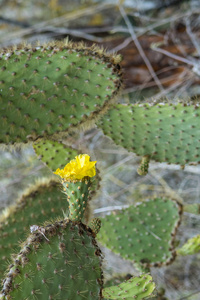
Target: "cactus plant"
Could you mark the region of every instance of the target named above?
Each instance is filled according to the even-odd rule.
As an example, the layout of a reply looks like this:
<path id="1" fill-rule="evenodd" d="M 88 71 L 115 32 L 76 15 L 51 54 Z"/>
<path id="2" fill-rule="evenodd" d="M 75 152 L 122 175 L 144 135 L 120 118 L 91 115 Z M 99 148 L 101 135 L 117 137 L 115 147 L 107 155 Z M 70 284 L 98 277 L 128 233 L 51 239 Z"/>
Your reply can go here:
<path id="1" fill-rule="evenodd" d="M 71 300 L 86 299 L 102 299 L 103 276 L 101 266 L 102 260 L 101 251 L 97 245 L 92 233 L 91 229 L 81 223 L 75 222 L 69 220 L 58 221 L 53 224 L 48 224 L 44 227 L 40 227 L 40 231 L 36 233 L 31 234 L 23 244 L 20 253 L 15 256 L 12 263 L 4 280 L 3 288 L 0 297 L 1 300 L 6 299 L 67 299 Z"/>
<path id="2" fill-rule="evenodd" d="M 67 213 L 68 209 L 68 204 L 66 200 L 60 190 L 58 182 L 52 179 L 44 179 L 39 181 L 34 185 L 27 189 L 17 201 L 12 205 L 5 210 L 3 212 L 0 216 L 0 272 L 2 275 L 7 266 L 10 256 L 13 251 L 19 251 L 20 247 L 18 244 L 20 240 L 24 240 L 24 239 L 29 231 L 31 225 L 38 224 L 40 225 L 47 220 L 52 218 L 59 217 L 63 217 L 63 212 Z"/>
<path id="3" fill-rule="evenodd" d="M 95 175 L 95 162 L 89 162 L 89 155 L 79 155 L 76 159 L 67 164 L 63 170 L 57 169 L 55 173 L 61 176 L 64 183 L 64 190 L 67 186 L 66 181 L 70 185 L 68 189 L 71 195 L 76 194 L 76 200 L 74 202 L 70 200 L 69 211 L 69 219 L 51 223 L 44 227 L 36 225 L 30 227 L 32 234 L 22 246 L 20 253 L 14 258 L 13 263 L 7 274 L 10 279 L 4 278 L 3 287 L 0 299 L 7 299 L 11 297 L 18 298 L 41 297 L 40 299 L 48 298 L 55 299 L 66 296 L 67 289 L 69 299 L 79 299 L 84 296 L 88 299 L 101 299 L 102 291 L 102 276 L 100 254 L 100 250 L 96 244 L 93 231 L 85 225 L 81 223 L 87 203 L 89 191 L 88 185 L 89 179 L 87 178 Z M 76 209 L 72 206 L 78 202 Z M 39 273 L 35 276 L 36 269 Z M 22 276 L 24 280 L 22 284 L 21 280 Z M 31 275 L 34 273 L 34 280 Z M 34 233 L 34 231 L 39 231 L 39 233 Z M 92 273 L 87 271 L 92 269 Z M 15 276 L 17 272 L 19 277 Z M 29 282 L 32 278 L 32 284 Z M 50 281 L 53 279 L 54 284 Z M 82 189 L 84 189 L 85 197 Z M 74 221 L 75 218 L 78 222 Z M 68 193 L 68 199 L 70 198 Z"/>
<path id="4" fill-rule="evenodd" d="M 104 282 L 103 294 L 105 297 L 105 299 L 110 299 L 110 297 L 117 297 L 113 299 L 127 299 L 126 296 L 130 297 L 130 299 L 137 299 L 137 297 L 144 297 L 141 299 L 146 299 L 146 296 L 149 300 L 149 296 L 153 297 L 155 294 L 155 285 L 153 281 L 152 282 L 152 277 L 148 274 L 142 275 L 138 277 L 134 276 L 130 274 L 123 274 L 119 273 L 121 274 L 114 274 L 114 276 Z M 120 290 L 120 292 L 116 294 L 117 290 Z M 145 288 L 143 287 L 146 286 Z"/>
<path id="5" fill-rule="evenodd" d="M 121 86 L 121 73 L 119 65 L 120 57 L 113 55 L 108 55 L 102 50 L 96 47 L 88 48 L 82 44 L 75 44 L 68 42 L 52 42 L 46 45 L 34 47 L 30 46 L 21 46 L 8 49 L 3 49 L 0 53 L 0 67 L 1 71 L 0 80 L 0 86 L 1 90 L 0 97 L 1 106 L 0 111 L 1 126 L 0 143 L 10 144 L 24 142 L 28 140 L 35 140 L 39 137 L 53 136 L 57 138 L 60 137 L 71 129 L 76 128 L 84 123 L 88 123 L 97 118 L 106 110 L 113 99 L 119 91 Z"/>
<path id="6" fill-rule="evenodd" d="M 20 253 L 14 256 L 12 263 L 7 272 L 7 275 L 4 280 L 3 288 L 0 295 L 0 300 L 15 299 L 63 299 L 76 300 L 84 298 L 94 300 L 107 298 L 108 299 L 144 299 L 152 294 L 155 288 L 155 284 L 152 279 L 148 274 L 133 278 L 118 285 L 103 289 L 103 276 L 101 267 L 102 263 L 102 256 L 101 251 L 97 245 L 92 230 L 88 227 L 79 222 L 76 222 L 69 220 L 57 221 L 53 224 L 48 224 L 44 227 L 40 227 L 38 232 L 31 234 L 22 245 Z"/>
<path id="7" fill-rule="evenodd" d="M 106 54 L 103 50 L 95 47 L 88 48 L 82 44 L 76 44 L 60 42 L 55 42 L 39 47 L 21 46 L 2 50 L 0 54 L 0 66 L 1 70 L 0 81 L 0 113 L 2 128 L 0 135 L 0 143 L 12 144 L 32 141 L 36 153 L 54 173 L 60 176 L 63 187 L 63 194 L 59 190 L 60 185 L 54 180 L 41 182 L 22 196 L 15 206 L 8 209 L 0 218 L 0 273 L 5 272 L 6 262 L 11 258 L 12 262 L 5 275 L 0 300 L 16 299 L 102 299 L 102 297 L 109 299 L 143 299 L 151 294 L 155 286 L 148 274 L 138 278 L 132 278 L 120 285 L 103 289 L 102 256 L 95 238 L 124 258 L 133 261 L 141 271 L 152 266 L 161 266 L 172 262 L 179 250 L 175 251 L 173 243 L 177 227 L 180 223 L 181 205 L 169 199 L 154 198 L 102 219 L 96 218 L 92 220 L 89 226 L 83 224 L 85 211 L 90 198 L 98 188 L 99 180 L 96 175 L 95 162 L 90 161 L 88 155 L 79 155 L 77 150 L 64 146 L 63 140 L 74 129 L 82 130 L 96 121 L 105 134 L 111 137 L 115 143 L 143 157 L 138 173 L 146 176 L 150 159 L 183 165 L 187 163 L 199 163 L 199 125 L 198 117 L 200 108 L 196 105 L 174 104 L 116 105 L 100 120 L 101 116 L 107 111 L 122 86 L 122 78 L 119 56 Z M 199 205 L 186 207 L 184 211 L 199 212 Z M 31 234 L 19 249 L 18 240 L 23 240 L 30 228 Z M 197 251 L 196 242 L 191 242 L 189 251 Z M 76 158 L 65 166 L 66 161 L 75 156 Z M 19 252 L 10 258 L 12 252 Z M 56 216 L 64 217 L 55 221 Z"/>
<path id="8" fill-rule="evenodd" d="M 31 187 L 18 199 L 16 203 L 5 210 L 0 217 L 0 244 L 1 248 L 0 255 L 1 262 L 0 267 L 0 271 L 4 272 L 7 265 L 6 263 L 14 249 L 19 251 L 18 241 L 24 239 L 31 225 L 35 224 L 41 224 L 46 220 L 60 216 L 63 217 L 63 213 L 67 217 L 69 213 L 68 208 L 68 202 L 69 202 L 59 190 L 59 186 L 58 182 L 52 179 L 47 179 L 39 182 Z M 77 184 L 77 193 L 72 194 L 76 203 L 76 199 L 80 197 L 80 203 L 81 203 L 83 191 L 78 189 L 78 185 L 85 186 L 83 182 L 73 183 L 67 182 L 72 185 L 72 189 L 76 191 L 75 187 Z M 83 219 L 84 213 L 86 209 L 89 191 L 90 190 L 86 189 L 85 201 L 85 205 L 79 218 L 79 220 Z M 73 205 L 71 205 L 72 209 Z"/>
<path id="9" fill-rule="evenodd" d="M 109 215 L 101 219 L 102 223 L 101 231 L 98 235 L 98 240 L 105 246 L 109 248 L 114 252 L 120 254 L 123 258 L 134 261 L 138 267 L 140 265 L 145 267 L 158 266 L 165 264 L 170 264 L 175 259 L 176 253 L 173 244 L 174 238 L 177 228 L 180 223 L 180 218 L 182 210 L 182 206 L 176 202 L 169 199 L 156 198 L 154 199 L 144 201 L 138 205 L 130 207 L 116 214 Z"/>
<path id="10" fill-rule="evenodd" d="M 101 266 L 102 262 L 101 250 L 98 248 L 95 237 L 100 228 L 100 220 L 95 218 L 92 222 L 92 229 L 82 223 L 83 216 L 89 195 L 90 178 L 96 175 L 95 166 L 96 162 L 90 162 L 90 157 L 85 154 L 77 156 L 62 169 L 58 168 L 55 173 L 62 178 L 63 187 L 69 203 L 69 218 L 51 223 L 47 222 L 44 226 L 34 225 L 30 226 L 31 234 L 21 246 L 19 254 L 13 255 L 12 262 L 3 281 L 3 287 L 0 296 L 0 300 L 15 299 L 65 299 L 82 299 L 83 296 L 87 299 L 103 299 L 103 296 L 113 300 L 113 296 L 118 299 L 124 299 L 124 294 L 129 290 L 127 299 L 134 297 L 141 299 L 151 295 L 155 285 L 148 276 L 131 280 L 118 286 L 105 289 L 102 297 L 103 277 Z"/>
<path id="11" fill-rule="evenodd" d="M 200 162 L 200 149 L 198 145 L 199 139 L 199 116 L 200 108 L 196 105 L 188 105 L 179 103 L 175 105 L 169 104 L 158 104 L 152 105 L 148 104 L 140 105 L 123 105 L 119 104 L 110 109 L 106 115 L 96 124 L 103 130 L 104 134 L 109 136 L 115 143 L 141 156 L 147 156 L 154 161 L 173 163 L 183 165 L 190 163 L 196 163 Z"/>

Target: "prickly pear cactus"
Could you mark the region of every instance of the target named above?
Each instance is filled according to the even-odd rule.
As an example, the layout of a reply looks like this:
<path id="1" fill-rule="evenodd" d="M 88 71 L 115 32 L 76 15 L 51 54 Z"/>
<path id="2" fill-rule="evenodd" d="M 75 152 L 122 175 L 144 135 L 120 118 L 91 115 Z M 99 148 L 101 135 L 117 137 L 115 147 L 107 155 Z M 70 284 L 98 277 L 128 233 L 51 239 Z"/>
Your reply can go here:
<path id="1" fill-rule="evenodd" d="M 132 206 L 117 213 L 109 215 L 101 219 L 102 225 L 100 232 L 97 237 L 100 242 L 105 246 L 109 248 L 114 252 L 120 254 L 123 258 L 134 261 L 136 265 L 141 265 L 146 267 L 159 266 L 170 263 L 174 260 L 176 255 L 173 244 L 174 238 L 177 228 L 180 223 L 180 217 L 182 210 L 181 205 L 169 199 L 156 198 L 154 199 L 145 201 L 136 206 Z"/>
<path id="2" fill-rule="evenodd" d="M 155 284 L 152 280 L 151 276 L 147 274 L 143 275 L 139 276 L 141 277 L 135 277 L 128 280 L 116 286 L 112 286 L 104 289 L 103 294 L 104 298 L 109 299 L 113 299 L 130 300 L 135 299 L 142 300 L 151 295 L 155 288 Z"/>
<path id="3" fill-rule="evenodd" d="M 104 134 L 109 136 L 116 144 L 121 146 L 141 156 L 147 156 L 155 161 L 173 163 L 183 165 L 194 162 L 199 164 L 200 160 L 199 133 L 199 124 L 200 106 L 188 105 L 179 103 L 175 105 L 167 104 L 160 105 L 162 104 L 151 105 L 147 104 L 141 105 L 122 105 L 120 104 L 109 110 L 107 114 L 98 122 L 98 126 L 103 130 Z"/>
<path id="4" fill-rule="evenodd" d="M 33 147 L 38 158 L 43 162 L 50 168 L 52 172 L 55 172 L 57 168 L 64 168 L 65 164 L 79 154 L 79 151 L 63 144 L 63 143 L 47 139 L 42 139 L 33 143 Z M 93 196 L 97 192 L 100 187 L 100 183 L 101 179 L 99 173 L 99 171 L 96 167 L 96 176 L 91 178 L 91 185 L 90 196 Z"/>
<path id="5" fill-rule="evenodd" d="M 45 180 L 41 181 L 37 184 L 28 189 L 24 193 L 18 200 L 15 204 L 7 208 L 0 216 L 0 272 L 2 275 L 7 266 L 10 256 L 13 251 L 19 251 L 19 241 L 24 239 L 28 231 L 30 234 L 30 226 L 35 224 L 39 225 L 48 219 L 54 218 L 59 216 L 63 218 L 63 212 L 68 211 L 68 203 L 63 194 L 60 190 L 60 184 L 52 179 L 50 180 Z"/>
<path id="6" fill-rule="evenodd" d="M 0 300 L 15 299 L 21 299 L 38 300 L 51 299 L 55 300 L 60 299 L 77 300 L 81 299 L 96 300 L 102 299 L 102 293 L 103 277 L 101 267 L 102 260 L 101 253 L 93 236 L 91 229 L 81 223 L 74 222 L 69 220 L 63 220 L 53 224 L 49 224 L 44 227 L 40 227 L 39 231 L 30 235 L 22 246 L 20 253 L 14 256 L 12 264 L 8 270 L 0 296 Z"/>
<path id="7" fill-rule="evenodd" d="M 27 142 L 27 140 L 35 140 L 39 137 L 44 137 L 49 136 L 60 137 L 71 129 L 76 128 L 84 123 L 88 124 L 106 110 L 108 106 L 120 89 L 121 85 L 121 73 L 119 63 L 120 59 L 119 56 L 106 54 L 103 50 L 96 47 L 88 48 L 81 44 L 75 44 L 67 42 L 53 42 L 46 45 L 37 47 L 25 46 L 14 47 L 10 49 L 4 49 L 0 51 L 0 116 L 1 124 L 0 143 L 10 144 L 20 142 Z"/>
<path id="8" fill-rule="evenodd" d="M 200 235 L 196 235 L 198 236 L 195 236 L 187 241 L 181 248 L 177 249 L 177 254 L 184 256 L 188 255 L 192 255 L 196 253 L 200 252 Z"/>

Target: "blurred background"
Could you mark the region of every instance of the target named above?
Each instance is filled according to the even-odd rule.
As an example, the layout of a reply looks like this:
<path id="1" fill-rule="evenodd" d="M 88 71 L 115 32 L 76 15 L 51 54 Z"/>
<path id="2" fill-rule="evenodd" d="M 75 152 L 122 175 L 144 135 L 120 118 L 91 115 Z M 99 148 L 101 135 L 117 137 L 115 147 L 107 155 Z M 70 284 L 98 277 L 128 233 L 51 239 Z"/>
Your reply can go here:
<path id="1" fill-rule="evenodd" d="M 124 75 L 124 88 L 118 102 L 125 103 L 159 102 L 166 101 L 175 103 L 181 100 L 199 102 L 200 88 L 200 0 L 123 0 L 119 1 L 91 0 L 0 0 L 0 47 L 2 48 L 25 42 L 33 44 L 68 38 L 73 41 L 83 41 L 88 45 L 97 44 L 106 48 L 108 52 L 116 52 L 121 54 L 123 58 L 122 64 Z M 71 135 L 66 142 L 84 153 L 89 153 L 93 160 L 97 160 L 102 179 L 100 192 L 91 203 L 91 210 L 94 216 L 103 216 L 114 209 L 119 209 L 153 196 L 163 195 L 176 199 L 184 204 L 195 203 L 200 203 L 200 167 L 188 165 L 183 169 L 176 165 L 151 162 L 148 174 L 144 177 L 137 175 L 137 169 L 140 159 L 136 155 L 118 147 L 96 127 L 88 131 Z M 30 144 L 22 148 L 14 149 L 0 148 L 0 211 L 16 200 L 26 187 L 34 183 L 38 178 L 52 176 L 50 171 L 36 157 Z M 183 299 L 200 300 L 200 254 L 185 257 L 178 257 L 172 265 L 158 269 L 152 268 L 152 274 L 158 288 L 165 288 L 165 298 L 172 300 L 179 300 Z M 103 247 L 105 258 L 104 268 L 105 276 L 108 280 L 113 274 L 121 272 L 134 275 L 138 274 L 131 263 L 124 261 Z M 184 213 L 177 237 L 177 245 L 182 245 L 188 239 L 199 233 L 200 227 L 200 215 Z"/>

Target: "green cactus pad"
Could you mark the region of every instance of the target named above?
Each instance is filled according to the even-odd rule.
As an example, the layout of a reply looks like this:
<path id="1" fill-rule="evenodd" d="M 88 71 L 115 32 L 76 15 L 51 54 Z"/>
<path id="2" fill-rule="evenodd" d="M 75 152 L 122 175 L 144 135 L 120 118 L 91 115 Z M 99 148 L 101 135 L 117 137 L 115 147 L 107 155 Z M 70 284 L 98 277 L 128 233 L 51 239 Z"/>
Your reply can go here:
<path id="1" fill-rule="evenodd" d="M 102 293 L 103 277 L 101 268 L 102 260 L 101 252 L 93 236 L 91 229 L 81 223 L 73 222 L 69 220 L 58 221 L 53 224 L 48 224 L 44 227 L 40 227 L 39 231 L 29 236 L 26 241 L 22 246 L 20 253 L 14 256 L 12 264 L 8 270 L 0 296 L 0 300 L 15 299 L 43 300 L 46 299 L 61 300 L 59 299 L 78 300 L 86 299 L 89 300 L 97 300 L 102 299 Z"/>
<path id="2" fill-rule="evenodd" d="M 127 281 L 120 284 L 116 286 L 113 286 L 103 289 L 103 294 L 104 298 L 109 299 L 113 299 L 130 300 L 134 299 L 141 300 L 146 298 L 147 297 L 151 296 L 155 288 L 155 284 L 152 280 L 151 276 L 147 274 L 144 274 L 139 277 L 135 277 L 130 279 Z"/>
<path id="3" fill-rule="evenodd" d="M 183 207 L 183 211 L 186 212 L 193 214 L 199 215 L 200 213 L 200 204 L 196 203 L 192 203 L 194 204 L 185 204 Z"/>
<path id="4" fill-rule="evenodd" d="M 188 240 L 182 247 L 177 250 L 177 254 L 184 256 L 188 255 L 192 255 L 196 253 L 200 252 L 200 235 L 198 235 Z"/>
<path id="5" fill-rule="evenodd" d="M 90 199 L 90 190 L 91 182 L 89 177 L 87 181 L 86 179 L 74 181 L 71 182 L 62 180 L 63 188 L 65 195 L 66 193 L 68 203 L 69 205 L 69 218 L 72 220 L 77 221 L 81 221 L 83 218 L 88 202 Z"/>
<path id="6" fill-rule="evenodd" d="M 63 143 L 51 140 L 42 139 L 35 142 L 33 143 L 33 147 L 35 151 L 36 154 L 39 158 L 43 162 L 50 168 L 52 172 L 56 172 L 57 168 L 63 169 L 67 163 L 71 161 L 76 156 L 79 154 L 79 151 L 63 144 Z M 90 195 L 93 196 L 97 191 L 100 187 L 100 183 L 101 179 L 100 177 L 98 168 L 96 166 L 96 176 L 91 178 L 91 191 Z"/>
<path id="7" fill-rule="evenodd" d="M 182 210 L 182 206 L 172 200 L 159 198 L 157 198 L 150 200 L 146 200 L 135 206 L 131 206 L 128 208 L 114 214 L 102 218 L 102 226 L 97 238 L 105 246 L 109 248 L 114 252 L 120 254 L 124 259 L 131 260 L 137 264 L 136 265 L 140 264 L 145 267 L 158 266 L 171 263 L 174 259 L 176 254 L 174 248 L 173 243 L 176 230 L 180 222 L 180 217 Z"/>
<path id="8" fill-rule="evenodd" d="M 21 142 L 33 141 L 40 137 L 52 136 L 56 138 L 60 137 L 71 129 L 75 129 L 78 125 L 89 124 L 93 120 L 99 117 L 100 114 L 105 112 L 107 108 L 119 91 L 121 86 L 121 73 L 119 64 L 119 56 L 106 54 L 103 50 L 96 47 L 87 48 L 82 44 L 75 44 L 67 42 L 53 42 L 46 45 L 37 47 L 25 46 L 14 47 L 10 49 L 3 49 L 0 53 L 0 114 L 1 126 L 0 143 L 11 144 Z"/>
<path id="9" fill-rule="evenodd" d="M 46 140 L 41 139 L 43 140 L 37 140 L 39 141 L 33 143 L 33 147 L 38 158 L 50 168 L 52 172 L 55 172 L 57 168 L 61 168 L 60 169 L 64 168 L 66 164 L 76 156 L 79 154 L 77 150 L 65 145 L 63 143 L 51 140 Z"/>
<path id="10" fill-rule="evenodd" d="M 61 191 L 61 185 L 57 182 L 53 180 L 43 180 L 38 183 L 27 190 L 18 200 L 15 204 L 9 207 L 4 211 L 0 217 L 0 274 L 3 274 L 7 266 L 8 261 L 12 252 L 15 251 L 19 251 L 19 241 L 25 239 L 28 231 L 30 234 L 30 226 L 35 224 L 39 225 L 48 219 L 54 218 L 59 216 L 63 218 L 63 210 L 65 213 L 68 209 L 68 203 L 65 197 Z"/>
<path id="11" fill-rule="evenodd" d="M 199 125 L 200 107 L 193 105 L 187 105 L 179 103 L 175 105 L 167 104 L 160 105 L 162 104 L 151 105 L 147 104 L 143 105 L 117 105 L 112 109 L 98 122 L 98 126 L 103 130 L 104 134 L 109 136 L 116 144 L 121 146 L 141 156 L 148 155 L 150 159 L 161 162 L 175 163 L 176 164 L 184 165 L 188 163 L 200 163 L 199 130 Z"/>

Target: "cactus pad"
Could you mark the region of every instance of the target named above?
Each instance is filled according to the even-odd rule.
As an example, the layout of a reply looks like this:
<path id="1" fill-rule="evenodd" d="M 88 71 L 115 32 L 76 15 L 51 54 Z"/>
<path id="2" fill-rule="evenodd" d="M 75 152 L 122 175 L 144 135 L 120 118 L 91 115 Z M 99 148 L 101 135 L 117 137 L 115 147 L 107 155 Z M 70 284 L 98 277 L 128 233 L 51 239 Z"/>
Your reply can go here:
<path id="1" fill-rule="evenodd" d="M 127 300 L 135 299 L 140 300 L 145 299 L 145 298 L 150 296 L 154 290 L 155 288 L 155 284 L 156 283 L 152 282 L 152 278 L 150 275 L 146 274 L 144 275 L 139 276 L 141 277 L 135 277 L 128 280 L 116 286 L 113 286 L 103 289 L 103 294 L 104 298 L 109 299 L 113 299 L 118 300 L 116 299 Z"/>
<path id="2" fill-rule="evenodd" d="M 30 232 L 30 226 L 35 224 L 39 225 L 48 219 L 54 218 L 59 216 L 63 218 L 63 211 L 68 211 L 68 203 L 63 194 L 60 190 L 60 185 L 55 181 L 51 180 L 47 180 L 37 184 L 29 189 L 20 197 L 16 204 L 13 205 L 5 210 L 0 217 L 0 273 L 4 272 L 6 268 L 8 259 L 10 259 L 10 256 L 13 251 L 18 251 L 19 249 L 18 241 L 23 240 L 26 236 L 27 232 Z"/>
<path id="3" fill-rule="evenodd" d="M 184 256 L 187 255 L 192 255 L 196 253 L 200 252 L 200 235 L 196 235 L 198 236 L 195 236 L 187 241 L 182 247 L 177 250 L 177 254 Z"/>
<path id="4" fill-rule="evenodd" d="M 19 142 L 27 142 L 27 140 L 35 140 L 39 137 L 51 136 L 60 137 L 69 130 L 95 119 L 106 110 L 108 106 L 120 89 L 121 85 L 121 74 L 118 56 L 105 54 L 104 50 L 94 47 L 88 48 L 81 44 L 75 44 L 67 42 L 53 42 L 46 45 L 37 47 L 25 46 L 14 47 L 11 49 L 3 49 L 0 53 L 0 114 L 1 126 L 0 143 L 12 144 Z"/>
<path id="5" fill-rule="evenodd" d="M 107 216 L 102 219 L 102 226 L 100 232 L 97 237 L 100 242 L 105 246 L 109 248 L 114 252 L 120 254 L 123 258 L 134 261 L 138 265 L 140 264 L 145 267 L 158 266 L 171 263 L 175 257 L 175 251 L 173 245 L 174 238 L 177 228 L 180 223 L 180 217 L 182 210 L 182 206 L 171 200 L 159 198 L 145 201 L 135 206 L 131 206 L 121 212 Z"/>
<path id="6" fill-rule="evenodd" d="M 64 193 L 66 194 L 68 203 L 69 205 L 69 218 L 72 220 L 77 221 L 81 221 L 84 215 L 87 205 L 87 204 L 90 199 L 89 195 L 90 193 L 90 188 L 91 184 L 90 179 L 86 180 L 82 179 L 84 180 L 80 180 L 69 182 L 70 181 L 65 182 L 64 180 L 62 181 Z"/>
<path id="7" fill-rule="evenodd" d="M 176 164 L 184 165 L 188 163 L 200 163 L 199 130 L 199 125 L 200 107 L 193 105 L 187 105 L 179 103 L 175 105 L 167 104 L 152 105 L 146 104 L 142 105 L 117 105 L 112 109 L 98 122 L 98 126 L 103 130 L 104 134 L 109 136 L 116 144 L 121 146 L 141 156 L 148 155 L 150 159 L 161 162 L 175 163 Z"/>
<path id="8" fill-rule="evenodd" d="M 200 213 L 200 204 L 196 203 L 192 203 L 194 204 L 184 204 L 183 208 L 184 212 L 187 212 L 193 214 L 199 215 Z"/>
<path id="9" fill-rule="evenodd" d="M 40 227 L 40 231 L 30 235 L 22 245 L 20 253 L 14 256 L 12 264 L 8 270 L 1 293 L 0 299 L 21 299 L 38 300 L 51 299 L 56 300 L 60 299 L 77 300 L 83 299 L 94 300 L 102 299 L 102 293 L 103 277 L 101 268 L 102 258 L 101 252 L 93 236 L 91 229 L 81 223 L 76 223 L 68 220 L 58 221 L 53 224 L 49 224 L 44 227 Z"/>
<path id="10" fill-rule="evenodd" d="M 55 172 L 57 168 L 64 168 L 65 165 L 77 155 L 78 155 L 78 151 L 60 142 L 55 141 L 51 140 L 46 140 L 41 139 L 43 140 L 37 140 L 39 141 L 33 143 L 33 147 L 38 158 L 50 168 L 52 172 Z"/>

